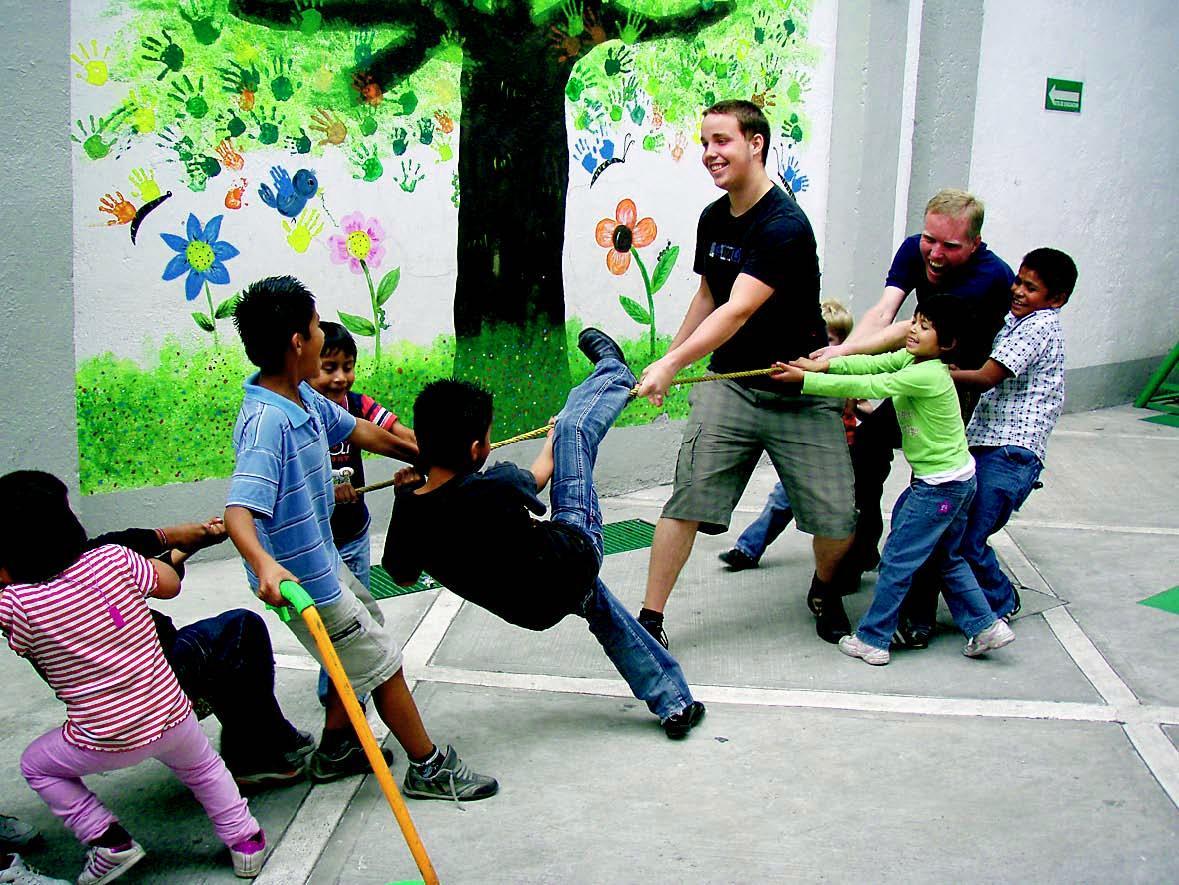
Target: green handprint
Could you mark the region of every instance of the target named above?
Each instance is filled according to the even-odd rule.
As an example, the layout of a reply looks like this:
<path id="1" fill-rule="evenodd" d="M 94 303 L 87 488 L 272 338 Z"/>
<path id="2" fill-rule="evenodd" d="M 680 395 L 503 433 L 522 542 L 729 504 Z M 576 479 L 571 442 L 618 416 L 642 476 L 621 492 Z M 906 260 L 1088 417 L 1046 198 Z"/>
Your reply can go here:
<path id="1" fill-rule="evenodd" d="M 643 104 L 636 101 L 629 108 L 629 116 L 636 126 L 642 126 L 646 115 L 646 109 Z"/>
<path id="2" fill-rule="evenodd" d="M 295 13 L 291 17 L 291 22 L 297 26 L 303 36 L 308 37 L 315 35 L 321 29 L 323 22 L 323 17 L 319 10 L 323 0 L 294 0 Z"/>
<path id="3" fill-rule="evenodd" d="M 134 189 L 132 194 L 145 203 L 157 199 L 161 194 L 161 189 L 154 177 L 154 171 L 140 167 L 130 170 L 129 181 Z"/>
<path id="4" fill-rule="evenodd" d="M 174 79 L 168 97 L 184 106 L 185 112 L 194 119 L 202 119 L 209 113 L 209 104 L 202 94 L 204 89 L 204 81 L 203 76 L 199 77 L 195 86 L 187 74 Z"/>
<path id="5" fill-rule="evenodd" d="M 607 104 L 609 117 L 615 123 L 621 122 L 623 116 L 626 100 L 623 89 L 620 87 L 611 90 L 609 96 Z"/>
<path id="6" fill-rule="evenodd" d="M 622 74 L 629 74 L 633 70 L 634 56 L 626 47 L 613 47 L 607 50 L 606 57 L 603 63 L 603 69 L 606 75 L 613 77 Z"/>
<path id="7" fill-rule="evenodd" d="M 595 100 L 587 98 L 582 109 L 574 118 L 574 128 L 579 131 L 585 131 L 591 129 L 600 129 L 604 122 L 606 115 L 603 105 Z"/>
<path id="8" fill-rule="evenodd" d="M 450 137 L 444 134 L 440 134 L 435 139 L 431 146 L 438 154 L 438 158 L 437 163 L 445 163 L 450 161 L 453 157 L 453 152 Z"/>
<path id="9" fill-rule="evenodd" d="M 310 153 L 312 146 L 312 141 L 303 128 L 299 128 L 299 136 L 287 136 L 286 143 L 289 150 L 295 154 L 306 154 Z"/>
<path id="10" fill-rule="evenodd" d="M 392 140 L 391 144 L 393 152 L 396 156 L 404 155 L 408 147 L 408 133 L 404 128 L 396 127 L 392 133 Z"/>
<path id="11" fill-rule="evenodd" d="M 809 75 L 804 72 L 799 74 L 795 77 L 787 88 L 786 93 L 791 102 L 796 104 L 799 103 L 803 95 L 810 87 L 811 83 Z"/>
<path id="12" fill-rule="evenodd" d="M 272 145 L 278 142 L 280 128 L 285 122 L 285 117 L 278 114 L 277 108 L 273 106 L 269 108 L 269 117 L 264 109 L 260 114 L 252 111 L 251 115 L 258 126 L 258 133 L 250 136 L 256 138 L 261 144 Z"/>
<path id="13" fill-rule="evenodd" d="M 324 226 L 318 209 L 308 207 L 301 212 L 294 224 L 286 220 L 282 221 L 282 226 L 288 235 L 286 239 L 288 243 L 294 251 L 301 254 L 306 252 L 312 240 L 322 233 Z"/>
<path id="14" fill-rule="evenodd" d="M 255 93 L 260 88 L 261 74 L 252 64 L 248 67 L 239 64 L 231 59 L 227 66 L 219 69 L 222 80 L 224 91 L 231 93 L 240 93 L 244 91 Z"/>
<path id="15" fill-rule="evenodd" d="M 352 158 L 360 167 L 360 173 L 353 176 L 358 179 L 362 178 L 367 182 L 377 181 L 383 174 L 384 170 L 375 145 L 363 144 L 352 149 Z"/>
<path id="16" fill-rule="evenodd" d="M 643 149 L 647 151 L 656 152 L 660 151 L 665 145 L 665 137 L 663 133 L 649 133 L 643 137 L 642 145 Z"/>
<path id="17" fill-rule="evenodd" d="M 162 31 L 164 41 L 152 36 L 145 37 L 141 42 L 142 47 L 147 51 L 141 56 L 145 61 L 158 62 L 163 66 L 155 79 L 161 80 L 170 72 L 178 72 L 182 69 L 184 62 L 184 50 L 174 42 L 166 29 Z"/>
<path id="18" fill-rule="evenodd" d="M 360 31 L 355 34 L 354 41 L 354 61 L 357 68 L 365 68 L 371 63 L 373 56 L 373 42 L 375 35 L 373 31 Z"/>
<path id="19" fill-rule="evenodd" d="M 293 66 L 291 61 L 281 56 L 276 56 L 272 61 L 270 68 L 272 76 L 270 83 L 270 88 L 276 100 L 282 102 L 289 100 L 302 85 L 300 82 L 294 81 L 291 77 Z"/>
<path id="20" fill-rule="evenodd" d="M 754 41 L 759 44 L 763 44 L 766 40 L 769 33 L 771 21 L 771 12 L 763 6 L 754 12 L 753 21 L 754 25 L 753 32 Z"/>
<path id="21" fill-rule="evenodd" d="M 420 142 L 424 145 L 429 145 L 433 142 L 434 138 L 435 123 L 433 119 L 428 117 L 424 117 L 418 120 L 419 136 Z"/>
<path id="22" fill-rule="evenodd" d="M 362 135 L 366 137 L 371 136 L 377 131 L 378 127 L 377 121 L 368 106 L 363 105 L 356 108 L 356 114 L 359 124 L 359 128 Z"/>
<path id="23" fill-rule="evenodd" d="M 628 10 L 625 25 L 619 26 L 619 37 L 626 45 L 632 45 L 638 42 L 646 27 L 644 16 L 632 10 Z"/>
<path id="24" fill-rule="evenodd" d="M 411 160 L 403 160 L 401 164 L 402 176 L 398 183 L 402 190 L 407 193 L 413 193 L 418 183 L 424 179 L 424 175 L 419 164 Z"/>
<path id="25" fill-rule="evenodd" d="M 561 13 L 566 19 L 565 32 L 571 36 L 579 36 L 585 29 L 583 0 L 565 0 L 562 6 Z"/>
<path id="26" fill-rule="evenodd" d="M 248 125 L 234 111 L 228 110 L 222 112 L 218 119 L 226 130 L 229 136 L 235 138 L 241 137 L 246 131 Z"/>
<path id="27" fill-rule="evenodd" d="M 781 136 L 788 142 L 788 146 L 792 146 L 801 142 L 804 136 L 804 132 L 801 126 L 799 117 L 797 113 L 792 113 L 787 120 L 784 121 L 781 128 Z"/>
<path id="28" fill-rule="evenodd" d="M 183 3 L 178 6 L 178 10 L 182 18 L 190 24 L 194 37 L 200 45 L 212 45 L 220 35 L 222 26 L 214 22 L 213 11 L 213 4 L 204 0 L 189 0 L 187 6 Z"/>
<path id="29" fill-rule="evenodd" d="M 88 125 L 79 120 L 75 121 L 82 138 L 71 134 L 71 140 L 82 145 L 84 151 L 90 159 L 98 160 L 107 156 L 114 145 L 116 140 L 113 135 L 109 136 L 110 141 L 104 140 L 103 133 L 124 115 L 123 109 L 119 109 L 106 118 L 90 116 Z"/>
<path id="30" fill-rule="evenodd" d="M 636 77 L 632 76 L 623 84 L 622 95 L 623 103 L 628 103 L 636 100 L 639 89 L 639 85 Z"/>

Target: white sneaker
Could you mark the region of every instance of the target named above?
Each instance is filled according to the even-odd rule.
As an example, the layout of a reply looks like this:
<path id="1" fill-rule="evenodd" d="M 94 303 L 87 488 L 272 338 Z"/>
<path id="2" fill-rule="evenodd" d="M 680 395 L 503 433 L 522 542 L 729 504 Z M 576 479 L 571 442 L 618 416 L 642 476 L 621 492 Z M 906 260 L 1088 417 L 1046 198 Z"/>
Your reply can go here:
<path id="1" fill-rule="evenodd" d="M 876 666 L 888 665 L 890 658 L 890 652 L 885 649 L 879 649 L 863 641 L 856 634 L 844 635 L 839 639 L 838 646 L 841 652 L 849 656 L 859 658 L 869 664 Z"/>
<path id="2" fill-rule="evenodd" d="M 97 846 L 93 846 L 88 849 L 86 864 L 77 881 L 77 885 L 103 885 L 120 877 L 145 856 L 146 852 L 141 845 L 133 840 L 127 848 L 118 850 Z"/>
<path id="3" fill-rule="evenodd" d="M 0 815 L 0 849 L 20 848 L 28 845 L 39 837 L 39 833 L 35 827 L 11 816 Z"/>
<path id="4" fill-rule="evenodd" d="M 963 654 L 969 657 L 978 657 L 990 650 L 998 649 L 1014 641 L 1015 635 L 1006 622 L 1001 619 L 997 619 L 987 628 L 969 640 L 963 649 Z"/>
<path id="5" fill-rule="evenodd" d="M 19 855 L 13 855 L 13 859 L 8 867 L 0 871 L 0 883 L 7 885 L 70 885 L 69 881 L 44 876 L 31 867 L 27 866 Z"/>

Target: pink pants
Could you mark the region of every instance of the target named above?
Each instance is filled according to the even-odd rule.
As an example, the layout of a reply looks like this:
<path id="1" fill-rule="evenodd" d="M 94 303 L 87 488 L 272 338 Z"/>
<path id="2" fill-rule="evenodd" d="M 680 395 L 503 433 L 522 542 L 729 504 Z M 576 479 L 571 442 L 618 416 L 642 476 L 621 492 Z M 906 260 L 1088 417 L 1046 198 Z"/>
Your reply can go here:
<path id="1" fill-rule="evenodd" d="M 66 742 L 59 726 L 33 741 L 21 756 L 21 771 L 30 786 L 82 843 L 89 843 L 101 836 L 117 819 L 83 783 L 81 776 L 132 767 L 150 758 L 155 758 L 165 765 L 193 792 L 213 823 L 217 836 L 228 846 L 254 835 L 260 828 L 222 759 L 211 747 L 195 716 L 191 714 L 149 745 L 131 751 L 111 752 L 83 749 Z"/>

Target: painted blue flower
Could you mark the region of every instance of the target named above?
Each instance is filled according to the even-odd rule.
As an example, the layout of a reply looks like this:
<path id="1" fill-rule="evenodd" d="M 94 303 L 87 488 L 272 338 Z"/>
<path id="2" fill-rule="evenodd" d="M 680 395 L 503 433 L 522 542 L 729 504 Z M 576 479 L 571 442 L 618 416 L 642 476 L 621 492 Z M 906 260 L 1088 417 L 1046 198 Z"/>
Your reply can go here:
<path id="1" fill-rule="evenodd" d="M 203 229 L 198 217 L 190 213 L 187 223 L 187 238 L 162 232 L 161 237 L 168 246 L 177 252 L 165 267 L 162 277 L 163 281 L 171 281 L 187 271 L 188 276 L 185 282 L 185 294 L 188 301 L 196 300 L 204 283 L 225 284 L 231 280 L 224 262 L 238 255 L 240 251 L 229 243 L 218 239 L 223 215 L 214 216 Z"/>

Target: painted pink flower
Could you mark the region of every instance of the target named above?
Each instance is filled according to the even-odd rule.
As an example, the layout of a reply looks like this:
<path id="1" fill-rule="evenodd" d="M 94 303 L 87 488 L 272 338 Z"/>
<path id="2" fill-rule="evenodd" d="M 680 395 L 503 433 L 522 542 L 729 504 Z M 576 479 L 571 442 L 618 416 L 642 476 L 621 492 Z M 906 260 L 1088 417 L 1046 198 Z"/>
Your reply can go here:
<path id="1" fill-rule="evenodd" d="M 341 225 L 341 233 L 329 237 L 329 252 L 332 262 L 338 264 L 348 263 L 353 273 L 362 273 L 365 266 L 378 269 L 385 254 L 383 243 L 386 235 L 379 221 L 375 218 L 366 219 L 362 212 L 358 211 L 343 217 Z"/>

